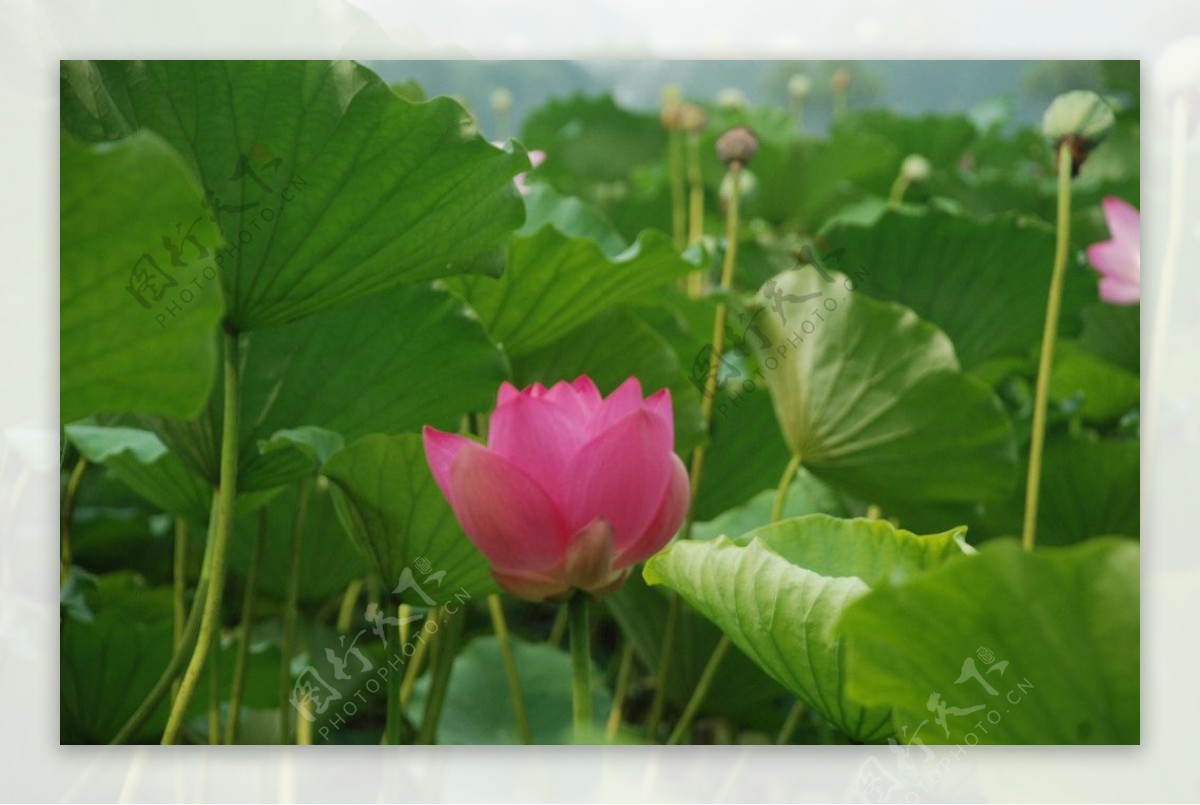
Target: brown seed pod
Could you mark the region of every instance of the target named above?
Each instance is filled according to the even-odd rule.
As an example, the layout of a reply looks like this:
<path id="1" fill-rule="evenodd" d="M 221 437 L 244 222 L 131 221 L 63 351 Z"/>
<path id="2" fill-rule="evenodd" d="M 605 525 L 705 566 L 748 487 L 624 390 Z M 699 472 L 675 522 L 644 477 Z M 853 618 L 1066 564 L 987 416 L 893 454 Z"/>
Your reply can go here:
<path id="1" fill-rule="evenodd" d="M 729 167 L 735 165 L 744 166 L 749 163 L 754 156 L 758 148 L 758 139 L 752 129 L 744 125 L 737 125 L 721 135 L 716 142 L 716 151 L 719 158 Z"/>

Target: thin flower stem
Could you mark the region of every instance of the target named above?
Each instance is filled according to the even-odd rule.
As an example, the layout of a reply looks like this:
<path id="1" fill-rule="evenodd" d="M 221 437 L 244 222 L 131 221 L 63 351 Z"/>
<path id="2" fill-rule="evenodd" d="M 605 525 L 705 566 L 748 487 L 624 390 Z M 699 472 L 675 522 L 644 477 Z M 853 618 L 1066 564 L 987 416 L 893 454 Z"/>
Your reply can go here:
<path id="1" fill-rule="evenodd" d="M 431 678 L 430 691 L 417 738 L 417 743 L 423 745 L 433 744 L 436 739 L 437 728 L 449 686 L 451 671 L 465 619 L 465 613 L 460 612 L 452 614 L 443 608 L 443 613 L 431 663 Z"/>
<path id="2" fill-rule="evenodd" d="M 909 186 L 909 182 L 902 173 L 898 174 L 891 187 L 889 195 L 888 204 L 890 208 L 894 209 L 899 207 Z"/>
<path id="3" fill-rule="evenodd" d="M 647 719 L 646 726 L 647 738 L 655 740 L 665 705 L 667 683 L 669 679 L 670 667 L 674 653 L 674 643 L 680 616 L 681 606 L 678 594 L 672 593 L 668 598 L 667 613 L 655 682 L 655 692 Z"/>
<path id="4" fill-rule="evenodd" d="M 71 542 L 71 533 L 74 511 L 79 487 L 85 472 L 89 465 L 87 459 L 81 456 L 73 469 L 68 481 L 64 495 L 64 505 L 62 519 L 61 538 L 60 585 L 65 583 L 73 561 Z"/>
<path id="5" fill-rule="evenodd" d="M 682 250 L 686 244 L 685 173 L 683 155 L 683 142 L 680 132 L 671 128 L 668 132 L 668 167 L 671 189 L 672 206 L 673 242 L 677 250 Z"/>
<path id="6" fill-rule="evenodd" d="M 400 745 L 402 736 L 403 714 L 403 707 L 401 703 L 401 696 L 402 678 L 397 673 L 389 676 L 387 695 L 387 712 L 384 738 L 387 745 Z M 398 619 L 397 634 L 399 641 L 399 648 L 402 654 L 406 640 L 403 632 L 404 616 L 403 605 L 397 605 L 397 612 Z"/>
<path id="7" fill-rule="evenodd" d="M 699 134 L 689 132 L 686 136 L 687 173 L 689 188 L 689 206 L 687 244 L 689 247 L 699 243 L 703 236 L 704 220 L 704 189 L 701 165 Z M 688 277 L 688 295 L 694 298 L 699 297 L 706 289 L 706 273 L 702 271 L 694 271 Z"/>
<path id="8" fill-rule="evenodd" d="M 288 574 L 285 586 L 281 643 L 280 688 L 280 743 L 291 743 L 291 692 L 292 688 L 291 665 L 295 649 L 295 635 L 298 606 L 301 552 L 301 541 L 312 481 L 306 477 L 300 481 L 296 507 L 293 518 L 289 552 Z"/>
<path id="9" fill-rule="evenodd" d="M 435 639 L 436 629 L 430 631 L 430 627 L 438 622 L 439 610 L 435 608 L 430 610 L 424 623 L 418 633 L 418 639 L 416 648 L 407 668 L 400 691 L 400 706 L 402 711 L 406 709 L 416 681 L 420 674 L 430 643 Z M 401 651 L 408 642 L 406 638 L 401 645 Z"/>
<path id="10" fill-rule="evenodd" d="M 224 409 L 216 524 L 213 534 L 213 553 L 211 558 L 210 581 L 205 599 L 199 638 L 180 685 L 178 696 L 173 704 L 162 740 L 163 745 L 175 743 L 216 633 L 219 629 L 226 568 L 236 509 L 239 453 L 239 355 L 238 334 L 227 331 L 224 335 Z"/>
<path id="11" fill-rule="evenodd" d="M 615 687 L 612 705 L 606 725 L 605 738 L 610 742 L 617 736 L 622 720 L 622 711 L 627 694 L 633 665 L 634 649 L 632 641 L 627 640 L 622 651 Z"/>
<path id="12" fill-rule="evenodd" d="M 730 645 L 730 640 L 727 635 L 722 635 L 709 660 L 695 689 L 668 741 L 668 745 L 677 743 L 702 705 L 712 681 Z M 795 453 L 781 475 L 777 488 L 771 515 L 770 523 L 778 522 L 782 514 L 786 501 L 788 491 L 801 465 L 801 456 Z"/>
<path id="13" fill-rule="evenodd" d="M 173 564 L 173 587 L 172 591 L 173 611 L 173 645 L 175 651 L 179 651 L 184 639 L 187 626 L 186 595 L 186 579 L 188 530 L 186 518 L 175 517 L 175 526 Z M 172 682 L 172 701 L 177 693 L 178 683 Z"/>
<path id="14" fill-rule="evenodd" d="M 800 721 L 805 709 L 803 704 L 800 700 L 796 700 L 792 706 L 775 740 L 775 745 L 785 745 L 789 743 Z"/>
<path id="15" fill-rule="evenodd" d="M 668 740 L 668 745 L 677 745 L 690 726 L 705 698 L 724 656 L 731 644 L 730 638 L 723 635 L 705 667 L 694 691 L 682 715 L 677 723 Z"/>
<path id="16" fill-rule="evenodd" d="M 677 594 L 669 596 L 668 614 L 656 678 L 654 695 L 647 724 L 647 735 L 654 736 L 665 704 L 665 695 L 680 607 Z M 725 252 L 720 279 L 720 288 L 727 293 L 732 287 L 736 263 L 739 232 L 739 206 L 741 163 L 735 161 L 729 165 L 729 178 L 732 189 L 727 207 Z M 723 300 L 717 304 L 711 343 L 712 349 L 701 406 L 702 420 L 707 431 L 711 423 L 720 365 L 724 344 L 727 304 Z M 690 539 L 694 521 L 695 503 L 699 492 L 706 447 L 702 444 L 695 448 L 691 462 L 689 504 L 680 539 Z"/>
<path id="17" fill-rule="evenodd" d="M 124 744 L 134 739 L 168 694 L 172 692 L 174 683 L 183 671 L 199 636 L 204 606 L 207 596 L 214 541 L 211 535 L 216 526 L 217 495 L 214 495 L 209 525 L 209 533 L 201 563 L 201 570 L 194 597 L 182 635 L 168 664 L 150 692 L 110 742 L 110 746 Z M 176 690 L 171 701 L 177 700 Z"/>
<path id="18" fill-rule="evenodd" d="M 572 666 L 572 692 L 574 734 L 576 742 L 582 740 L 590 729 L 592 718 L 592 708 L 590 680 L 591 667 L 590 644 L 590 629 L 587 592 L 576 591 L 565 605 L 569 612 L 569 631 Z"/>
<path id="19" fill-rule="evenodd" d="M 560 645 L 565 634 L 568 620 L 566 607 L 559 607 L 549 635 L 547 641 L 549 645 L 556 647 Z"/>
<path id="20" fill-rule="evenodd" d="M 220 659 L 220 629 L 213 632 L 210 648 L 210 657 L 207 664 L 209 684 L 207 710 L 208 732 L 208 745 L 217 745 L 221 744 L 220 698 L 221 694 Z"/>
<path id="21" fill-rule="evenodd" d="M 349 631 L 353 621 L 354 608 L 363 589 L 364 585 L 363 579 L 353 579 L 347 587 L 342 599 L 339 609 L 336 626 L 338 632 L 343 633 Z"/>
<path id="22" fill-rule="evenodd" d="M 770 523 L 776 522 L 781 518 L 786 502 L 788 491 L 801 465 L 801 458 L 800 454 L 794 454 L 785 469 L 778 484 L 771 513 Z"/>
<path id="23" fill-rule="evenodd" d="M 488 604 L 494 631 L 499 645 L 508 683 L 509 691 L 522 743 L 529 744 L 533 743 L 519 677 L 500 596 L 496 594 L 488 595 Z"/>
<path id="24" fill-rule="evenodd" d="M 229 746 L 236 742 L 247 669 L 257 587 L 268 527 L 268 509 L 264 506 L 259 511 L 259 526 L 248 569 L 242 607 L 237 653 L 231 691 L 224 743 Z"/>
<path id="25" fill-rule="evenodd" d="M 1034 404 L 1022 541 L 1023 548 L 1031 552 L 1035 546 L 1037 518 L 1048 403 L 1048 392 L 1062 299 L 1062 293 L 1069 246 L 1070 210 L 1070 187 L 1072 156 L 1069 144 L 1065 142 L 1058 149 L 1058 193 L 1055 254 L 1050 286 Z"/>

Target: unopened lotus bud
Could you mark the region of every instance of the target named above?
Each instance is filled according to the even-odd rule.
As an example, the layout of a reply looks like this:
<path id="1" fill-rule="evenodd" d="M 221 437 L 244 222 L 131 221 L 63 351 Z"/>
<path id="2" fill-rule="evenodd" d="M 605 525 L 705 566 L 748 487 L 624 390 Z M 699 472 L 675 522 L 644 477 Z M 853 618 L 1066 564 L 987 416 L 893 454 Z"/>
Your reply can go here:
<path id="1" fill-rule="evenodd" d="M 737 88 L 726 88 L 719 91 L 716 96 L 716 104 L 719 108 L 727 110 L 739 110 L 744 109 L 750 105 L 747 97 L 743 91 Z"/>
<path id="2" fill-rule="evenodd" d="M 739 125 L 730 129 L 720 136 L 716 142 L 716 151 L 719 158 L 728 168 L 736 164 L 744 167 L 754 156 L 758 148 L 758 139 L 753 130 L 744 125 Z"/>
<path id="3" fill-rule="evenodd" d="M 838 68 L 831 74 L 830 81 L 832 89 L 838 92 L 844 92 L 849 86 L 851 82 L 851 73 L 846 68 Z"/>
<path id="4" fill-rule="evenodd" d="M 1079 170 L 1091 150 L 1105 138 L 1114 124 L 1114 117 L 1111 107 L 1097 94 L 1090 91 L 1071 91 L 1058 96 L 1046 110 L 1043 120 L 1043 132 L 1054 144 L 1057 158 L 1060 146 L 1067 143 L 1072 157 L 1072 175 L 1078 175 Z"/>
<path id="5" fill-rule="evenodd" d="M 931 167 L 929 161 L 924 157 L 918 154 L 911 154 L 904 159 L 901 168 L 901 174 L 905 181 L 911 184 L 923 182 L 928 178 L 931 172 Z"/>
<path id="6" fill-rule="evenodd" d="M 743 170 L 738 172 L 737 187 L 739 198 L 744 200 L 751 198 L 757 189 L 758 185 L 757 179 L 751 171 Z M 719 188 L 719 199 L 723 208 L 727 205 L 733 193 L 734 187 L 732 173 L 725 173 Z"/>
<path id="7" fill-rule="evenodd" d="M 799 103 L 804 101 L 810 95 L 812 86 L 810 78 L 804 74 L 797 73 L 791 76 L 788 82 L 787 88 L 790 99 L 794 102 Z"/>
<path id="8" fill-rule="evenodd" d="M 513 105 L 513 98 L 511 93 L 506 89 L 501 87 L 493 90 L 490 94 L 490 104 L 494 112 L 499 115 L 507 114 L 511 109 Z"/>
<path id="9" fill-rule="evenodd" d="M 663 127 L 669 130 L 678 129 L 680 122 L 680 115 L 683 102 L 682 92 L 679 86 L 671 84 L 663 87 L 661 92 L 660 119 Z"/>
<path id="10" fill-rule="evenodd" d="M 689 133 L 698 133 L 704 129 L 707 124 L 707 115 L 704 109 L 698 105 L 689 103 L 685 103 L 681 107 L 679 115 L 679 122 L 680 128 Z"/>

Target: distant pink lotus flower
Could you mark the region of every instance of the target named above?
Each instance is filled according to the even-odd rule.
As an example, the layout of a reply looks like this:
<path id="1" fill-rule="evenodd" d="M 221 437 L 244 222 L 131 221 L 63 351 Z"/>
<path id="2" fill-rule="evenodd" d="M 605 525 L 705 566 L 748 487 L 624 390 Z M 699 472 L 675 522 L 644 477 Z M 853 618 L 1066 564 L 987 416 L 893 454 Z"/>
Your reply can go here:
<path id="1" fill-rule="evenodd" d="M 536 168 L 542 164 L 545 160 L 546 156 L 545 152 L 538 150 L 528 151 L 528 154 L 532 168 Z M 529 189 L 526 183 L 526 178 L 529 172 L 524 172 L 513 178 L 519 192 L 523 195 L 528 193 Z"/>
<path id="2" fill-rule="evenodd" d="M 654 555 L 674 536 L 684 518 L 689 499 L 688 475 L 673 449 L 672 401 L 666 388 L 644 399 L 638 379 L 630 378 L 604 400 L 591 379 L 583 375 L 572 383 L 560 382 L 548 390 L 539 383 L 521 391 L 506 382 L 500 388 L 486 446 L 466 437 L 425 427 L 423 433 L 427 464 L 466 534 L 490 562 L 495 580 L 512 595 L 531 601 L 565 600 L 577 588 L 599 597 L 618 588 L 633 565 Z"/>
<path id="3" fill-rule="evenodd" d="M 1140 215 L 1137 209 L 1117 197 L 1104 197 L 1102 203 L 1104 214 L 1113 239 L 1088 246 L 1086 257 L 1102 276 L 1099 285 L 1100 296 L 1103 301 L 1114 304 L 1131 304 L 1139 301 L 1140 293 Z"/>

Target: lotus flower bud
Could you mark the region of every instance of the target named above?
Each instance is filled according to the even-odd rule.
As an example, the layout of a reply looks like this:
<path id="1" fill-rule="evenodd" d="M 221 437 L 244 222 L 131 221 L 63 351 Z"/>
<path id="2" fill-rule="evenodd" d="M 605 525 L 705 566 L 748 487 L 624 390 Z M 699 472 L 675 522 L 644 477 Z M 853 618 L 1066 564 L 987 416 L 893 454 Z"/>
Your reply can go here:
<path id="1" fill-rule="evenodd" d="M 719 91 L 716 96 L 716 105 L 721 109 L 734 111 L 744 109 L 749 106 L 749 100 L 743 91 L 737 88 L 726 88 Z"/>
<path id="2" fill-rule="evenodd" d="M 929 161 L 924 157 L 918 154 L 911 154 L 904 159 L 901 168 L 901 174 L 905 181 L 911 184 L 923 182 L 928 178 L 931 172 L 931 167 Z"/>
<path id="3" fill-rule="evenodd" d="M 671 84 L 663 87 L 661 94 L 660 113 L 660 119 L 664 129 L 673 130 L 679 127 L 679 119 L 683 102 L 682 92 L 679 86 Z"/>
<path id="4" fill-rule="evenodd" d="M 571 383 L 561 382 L 548 390 L 539 383 L 520 391 L 506 383 L 500 389 L 486 447 L 467 437 L 424 428 L 425 454 L 432 473 L 467 536 L 489 561 L 494 579 L 513 596 L 532 601 L 562 601 L 580 589 L 599 597 L 619 588 L 633 565 L 650 557 L 670 541 L 684 519 L 690 495 L 687 471 L 674 451 L 671 395 L 664 389 L 644 399 L 638 379 L 631 378 L 605 399 L 590 378 L 583 376 Z"/>
<path id="5" fill-rule="evenodd" d="M 1096 93 L 1089 91 L 1071 91 L 1058 96 L 1046 110 L 1043 120 L 1043 132 L 1054 144 L 1057 156 L 1059 146 L 1065 143 L 1069 146 L 1072 157 L 1072 176 L 1077 175 L 1090 150 L 1105 138 L 1114 124 L 1114 115 L 1108 104 Z"/>
<path id="6" fill-rule="evenodd" d="M 843 92 L 848 89 L 851 82 L 851 73 L 845 68 L 838 68 L 830 75 L 830 83 L 833 90 L 837 92 Z"/>
<path id="7" fill-rule="evenodd" d="M 804 74 L 798 73 L 791 76 L 788 82 L 787 88 L 789 97 L 792 101 L 797 103 L 802 102 L 811 94 L 812 83 L 809 77 Z"/>
<path id="8" fill-rule="evenodd" d="M 704 109 L 698 105 L 689 103 L 685 103 L 681 107 L 678 120 L 680 128 L 689 133 L 698 133 L 702 131 L 707 124 L 707 115 Z"/>
<path id="9" fill-rule="evenodd" d="M 511 111 L 513 104 L 513 97 L 508 89 L 500 87 L 492 90 L 489 98 L 492 109 L 498 115 L 504 115 Z"/>
<path id="10" fill-rule="evenodd" d="M 755 154 L 758 148 L 758 139 L 753 130 L 744 125 L 738 125 L 728 130 L 720 136 L 716 142 L 716 151 L 719 158 L 728 167 L 732 167 L 735 163 L 741 166 L 748 164 Z"/>

